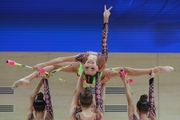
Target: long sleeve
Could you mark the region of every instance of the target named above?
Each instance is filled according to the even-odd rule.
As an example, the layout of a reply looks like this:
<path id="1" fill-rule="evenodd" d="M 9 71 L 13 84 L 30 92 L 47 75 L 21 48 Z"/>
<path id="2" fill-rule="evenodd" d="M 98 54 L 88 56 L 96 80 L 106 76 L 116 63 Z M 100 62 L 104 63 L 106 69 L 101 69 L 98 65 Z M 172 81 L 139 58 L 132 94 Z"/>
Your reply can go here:
<path id="1" fill-rule="evenodd" d="M 83 59 L 85 55 L 85 53 L 81 53 L 74 59 L 77 61 L 82 63 L 83 61 Z"/>
<path id="2" fill-rule="evenodd" d="M 53 120 L 53 111 L 52 106 L 50 93 L 49 88 L 48 80 L 46 79 L 43 80 L 44 84 L 44 93 L 46 104 L 46 109 L 47 111 L 46 118 L 51 118 Z"/>
<path id="3" fill-rule="evenodd" d="M 132 116 L 132 120 L 138 120 L 137 116 L 134 114 Z"/>
<path id="4" fill-rule="evenodd" d="M 103 108 L 101 94 L 101 83 L 100 76 L 100 72 L 98 72 L 97 75 L 97 79 L 95 85 L 95 95 L 96 105 L 96 109 L 101 110 L 99 111 L 103 112 Z"/>
<path id="5" fill-rule="evenodd" d="M 102 38 L 102 43 L 101 41 L 102 45 L 102 54 L 105 55 L 106 62 L 108 59 L 108 23 L 104 23 L 103 25 Z"/>
<path id="6" fill-rule="evenodd" d="M 101 83 L 100 72 L 98 72 L 97 75 L 97 77 L 95 85 L 95 95 L 96 105 L 96 109 L 101 110 L 99 111 L 103 112 L 103 106 L 102 101 L 103 103 L 101 93 Z M 104 23 L 103 25 L 102 36 L 102 42 L 101 40 L 102 48 L 102 55 L 104 55 L 106 62 L 108 59 L 108 49 L 107 45 L 108 35 L 108 23 Z"/>
<path id="7" fill-rule="evenodd" d="M 156 111 L 155 106 L 155 97 L 154 84 L 154 78 L 151 78 L 149 81 L 149 98 L 150 108 L 150 112 L 153 116 L 157 116 L 156 115 L 155 109 Z"/>

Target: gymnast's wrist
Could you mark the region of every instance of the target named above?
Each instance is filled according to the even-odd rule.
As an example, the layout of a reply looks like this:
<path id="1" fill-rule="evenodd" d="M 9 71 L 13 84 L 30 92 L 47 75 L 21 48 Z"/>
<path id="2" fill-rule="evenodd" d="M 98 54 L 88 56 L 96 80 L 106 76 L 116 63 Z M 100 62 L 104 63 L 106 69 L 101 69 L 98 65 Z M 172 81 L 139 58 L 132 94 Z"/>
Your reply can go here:
<path id="1" fill-rule="evenodd" d="M 108 17 L 104 17 L 104 23 L 108 23 L 109 19 Z"/>

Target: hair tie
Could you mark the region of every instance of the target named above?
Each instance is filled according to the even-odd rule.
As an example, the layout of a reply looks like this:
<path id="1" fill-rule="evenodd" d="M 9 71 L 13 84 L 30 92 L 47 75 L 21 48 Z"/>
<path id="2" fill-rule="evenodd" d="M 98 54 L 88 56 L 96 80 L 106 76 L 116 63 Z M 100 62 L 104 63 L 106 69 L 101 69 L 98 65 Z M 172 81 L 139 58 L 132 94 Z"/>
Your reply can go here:
<path id="1" fill-rule="evenodd" d="M 40 103 L 44 102 L 44 100 L 40 100 L 36 99 L 35 101 L 36 103 Z"/>
<path id="2" fill-rule="evenodd" d="M 140 103 L 144 105 L 147 104 L 147 101 L 145 102 L 140 101 Z"/>

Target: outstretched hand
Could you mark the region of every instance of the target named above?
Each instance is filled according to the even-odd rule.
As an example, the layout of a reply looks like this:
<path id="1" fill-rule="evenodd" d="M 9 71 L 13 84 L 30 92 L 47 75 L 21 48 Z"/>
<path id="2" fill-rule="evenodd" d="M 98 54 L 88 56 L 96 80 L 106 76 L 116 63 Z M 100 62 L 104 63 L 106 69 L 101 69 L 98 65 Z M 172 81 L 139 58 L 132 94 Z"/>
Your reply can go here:
<path id="1" fill-rule="evenodd" d="M 127 74 L 126 72 L 126 75 L 122 76 L 121 74 L 120 77 L 121 78 L 123 82 L 125 82 Z"/>
<path id="2" fill-rule="evenodd" d="M 109 17 L 111 13 L 110 12 L 110 11 L 113 7 L 111 5 L 111 7 L 107 9 L 105 4 L 104 7 L 104 14 L 103 12 L 104 17 L 110 18 Z"/>

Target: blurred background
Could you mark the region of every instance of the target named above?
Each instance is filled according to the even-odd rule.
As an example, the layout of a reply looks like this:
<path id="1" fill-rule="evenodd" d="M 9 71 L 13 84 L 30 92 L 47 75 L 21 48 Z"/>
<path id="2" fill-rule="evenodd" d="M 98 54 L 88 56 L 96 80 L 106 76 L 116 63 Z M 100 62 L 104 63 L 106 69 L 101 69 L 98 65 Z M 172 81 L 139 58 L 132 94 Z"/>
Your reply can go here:
<path id="1" fill-rule="evenodd" d="M 1 0 L 0 9 L 0 51 L 38 51 L 45 52 L 43 51 L 59 52 L 57 51 L 66 52 L 83 52 L 89 50 L 100 51 L 100 45 L 103 17 L 104 4 L 108 7 L 113 6 L 109 22 L 109 51 L 112 52 L 180 52 L 180 15 L 180 0 L 108 0 L 39 0 Z M 68 45 L 70 49 L 67 49 Z"/>
<path id="2" fill-rule="evenodd" d="M 1 120 L 25 120 L 29 101 L 29 97 L 39 79 L 33 80 L 29 86 L 21 86 L 15 90 L 11 90 L 11 85 L 17 80 L 33 72 L 25 68 L 14 66 L 8 66 L 4 61 L 11 59 L 20 63 L 32 66 L 38 63 L 47 61 L 60 56 L 66 56 L 78 54 L 79 52 L 94 51 L 101 52 L 101 42 L 103 22 L 103 17 L 104 5 L 106 4 L 108 9 L 112 5 L 111 15 L 109 21 L 108 45 L 109 51 L 108 67 L 121 67 L 146 68 L 150 68 L 162 65 L 169 65 L 174 67 L 174 72 L 155 76 L 155 101 L 158 120 L 180 120 L 180 110 L 179 76 L 180 70 L 180 14 L 180 0 L 75 0 L 0 0 L 0 112 Z M 69 109 L 75 87 L 78 77 L 72 74 L 58 72 L 56 75 L 69 81 L 65 84 L 53 78 L 49 79 L 52 101 L 54 112 L 55 120 L 69 120 Z M 107 92 L 111 90 L 112 94 L 106 94 L 106 98 L 105 105 L 106 105 L 105 120 L 118 120 L 120 119 L 127 120 L 127 103 L 123 85 L 119 78 L 114 78 L 107 83 Z M 148 75 L 138 77 L 131 77 L 136 81 L 131 86 L 134 92 L 133 97 L 134 105 L 138 101 L 141 94 L 148 94 Z"/>

